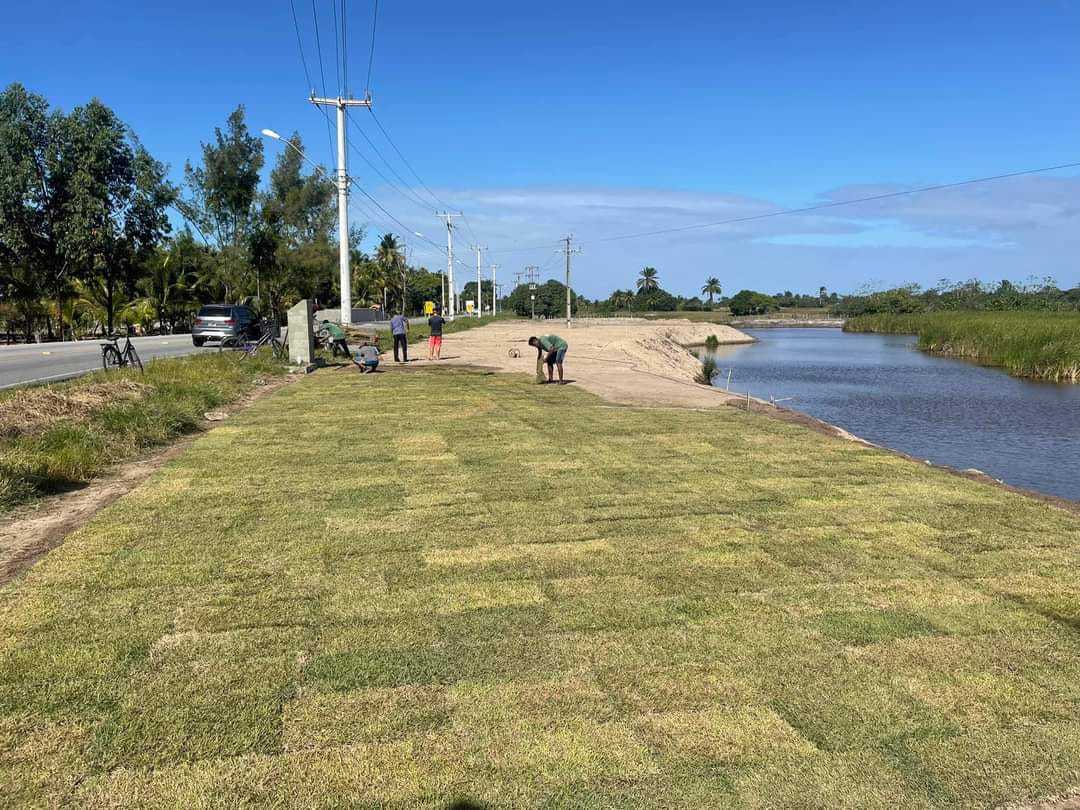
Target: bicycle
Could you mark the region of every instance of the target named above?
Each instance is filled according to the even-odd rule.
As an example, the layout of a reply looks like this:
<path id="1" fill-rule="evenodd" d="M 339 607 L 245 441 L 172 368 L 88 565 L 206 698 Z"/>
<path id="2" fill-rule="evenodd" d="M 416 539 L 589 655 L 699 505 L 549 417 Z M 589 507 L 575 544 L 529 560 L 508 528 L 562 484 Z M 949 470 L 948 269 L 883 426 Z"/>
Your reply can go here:
<path id="1" fill-rule="evenodd" d="M 274 335 L 268 324 L 263 326 L 260 337 L 254 340 L 240 336 L 227 336 L 223 338 L 219 346 L 219 352 L 229 350 L 244 352 L 241 359 L 252 357 L 264 346 L 270 346 L 274 359 L 283 361 L 288 359 L 288 349 L 286 344 Z"/>
<path id="2" fill-rule="evenodd" d="M 105 337 L 105 342 L 101 343 L 103 370 L 108 371 L 113 368 L 137 367 L 139 371 L 143 371 L 143 365 L 130 339 L 130 335 L 124 335 L 125 343 L 122 350 L 118 344 L 120 335 L 112 334 Z"/>

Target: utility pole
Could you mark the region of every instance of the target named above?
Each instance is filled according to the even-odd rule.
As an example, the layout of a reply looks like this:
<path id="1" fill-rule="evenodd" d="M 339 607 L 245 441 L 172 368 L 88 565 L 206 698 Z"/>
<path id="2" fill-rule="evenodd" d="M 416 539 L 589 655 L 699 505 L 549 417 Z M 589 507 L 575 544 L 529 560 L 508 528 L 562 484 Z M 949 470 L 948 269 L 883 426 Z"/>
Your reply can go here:
<path id="1" fill-rule="evenodd" d="M 527 266 L 525 269 L 530 292 L 531 312 L 531 318 L 535 321 L 535 302 L 539 270 L 539 266 Z"/>
<path id="2" fill-rule="evenodd" d="M 351 292 L 351 276 L 349 246 L 349 231 L 348 208 L 349 182 L 346 159 L 346 124 L 345 115 L 347 107 L 372 107 L 370 98 L 362 100 L 341 97 L 333 98 L 317 98 L 313 92 L 309 99 L 315 106 L 335 106 L 337 111 L 338 186 L 339 242 L 340 293 L 341 322 L 344 326 L 351 324 L 352 309 Z"/>
<path id="3" fill-rule="evenodd" d="M 492 317 L 494 318 L 497 313 L 497 295 L 496 274 L 497 264 L 491 264 L 492 278 Z"/>
<path id="4" fill-rule="evenodd" d="M 571 233 L 564 239 L 565 247 L 555 252 L 561 252 L 565 253 L 566 263 L 566 324 L 569 329 L 571 325 L 571 254 L 581 252 L 581 248 L 575 249 L 571 247 L 573 236 Z"/>
<path id="5" fill-rule="evenodd" d="M 407 317 L 408 313 L 406 309 L 407 295 L 407 275 L 411 250 L 406 244 L 404 252 L 405 254 L 405 261 L 402 270 L 402 290 L 401 294 L 402 302 L 402 315 Z"/>
<path id="6" fill-rule="evenodd" d="M 482 253 L 488 249 L 486 246 L 474 245 L 473 248 L 476 252 L 477 260 L 477 294 L 476 299 L 477 317 L 482 319 L 482 307 L 483 303 L 482 292 L 481 264 L 482 260 Z"/>
<path id="7" fill-rule="evenodd" d="M 453 213 L 444 211 L 442 212 L 436 212 L 434 216 L 445 220 L 447 229 L 448 246 L 447 251 L 448 256 L 447 277 L 449 292 L 449 302 L 450 306 L 449 315 L 450 320 L 454 319 L 457 307 L 456 291 L 454 286 L 453 275 L 453 242 L 452 238 L 453 228 L 452 219 L 464 216 L 461 212 Z"/>

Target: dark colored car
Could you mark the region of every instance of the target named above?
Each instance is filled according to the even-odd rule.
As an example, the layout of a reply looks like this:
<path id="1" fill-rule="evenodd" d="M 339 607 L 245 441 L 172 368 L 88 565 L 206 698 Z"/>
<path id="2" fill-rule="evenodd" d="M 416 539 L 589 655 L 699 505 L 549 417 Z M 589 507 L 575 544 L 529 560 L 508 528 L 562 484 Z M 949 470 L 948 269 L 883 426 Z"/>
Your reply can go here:
<path id="1" fill-rule="evenodd" d="M 192 330 L 193 345 L 199 347 L 208 341 L 220 341 L 227 336 L 253 337 L 256 330 L 257 320 L 247 307 L 239 305 L 218 304 L 202 306 L 195 319 Z"/>

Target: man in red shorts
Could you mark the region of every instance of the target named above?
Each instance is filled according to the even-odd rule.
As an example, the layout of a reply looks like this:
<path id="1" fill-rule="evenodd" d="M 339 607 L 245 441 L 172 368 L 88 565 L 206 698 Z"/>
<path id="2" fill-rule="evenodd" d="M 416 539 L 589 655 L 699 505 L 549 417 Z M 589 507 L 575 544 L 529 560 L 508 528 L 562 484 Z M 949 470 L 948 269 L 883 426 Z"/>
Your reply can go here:
<path id="1" fill-rule="evenodd" d="M 429 360 L 437 360 L 441 359 L 441 351 L 443 328 L 445 320 L 441 315 L 441 310 L 436 308 L 433 315 L 428 320 L 428 324 L 430 329 L 429 346 Z"/>

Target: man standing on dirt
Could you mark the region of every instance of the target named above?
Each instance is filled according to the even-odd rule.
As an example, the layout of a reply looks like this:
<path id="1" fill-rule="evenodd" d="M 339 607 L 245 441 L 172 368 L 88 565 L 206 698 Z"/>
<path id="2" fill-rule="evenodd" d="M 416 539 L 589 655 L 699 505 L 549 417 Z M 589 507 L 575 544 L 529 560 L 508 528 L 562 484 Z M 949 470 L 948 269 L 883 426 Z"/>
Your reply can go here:
<path id="1" fill-rule="evenodd" d="M 441 359 L 441 349 L 445 320 L 441 315 L 441 310 L 435 307 L 434 314 L 428 319 L 428 323 L 430 330 L 430 334 L 428 346 L 429 352 L 428 361 Z"/>
<path id="2" fill-rule="evenodd" d="M 393 339 L 393 346 L 395 362 L 408 362 L 407 349 L 407 334 L 409 326 L 408 321 L 401 312 L 396 312 L 390 322 Z M 399 360 L 399 345 L 401 352 L 402 360 Z"/>
<path id="3" fill-rule="evenodd" d="M 554 382 L 553 375 L 557 365 L 560 385 L 564 383 L 563 361 L 568 347 L 567 341 L 556 335 L 530 337 L 528 343 L 538 349 L 538 359 L 541 355 L 546 354 L 545 361 L 547 365 L 548 383 Z"/>

